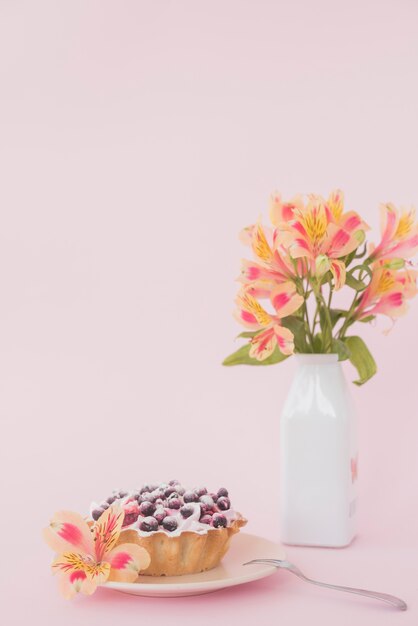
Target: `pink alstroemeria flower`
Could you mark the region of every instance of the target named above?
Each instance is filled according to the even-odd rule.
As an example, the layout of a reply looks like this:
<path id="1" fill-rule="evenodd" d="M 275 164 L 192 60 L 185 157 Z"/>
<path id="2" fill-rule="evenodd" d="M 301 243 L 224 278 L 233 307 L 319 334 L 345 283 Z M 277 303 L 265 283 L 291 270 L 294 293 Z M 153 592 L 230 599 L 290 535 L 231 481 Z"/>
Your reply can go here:
<path id="1" fill-rule="evenodd" d="M 120 534 L 124 517 L 124 511 L 119 507 L 113 506 L 108 508 L 90 528 L 87 522 L 81 515 L 68 511 L 62 511 L 55 514 L 50 523 L 49 527 L 44 530 L 43 536 L 47 543 L 57 554 L 51 566 L 54 573 L 58 574 L 60 578 L 60 589 L 65 598 L 71 598 L 79 592 L 89 596 L 96 590 L 97 586 L 109 580 L 117 581 L 132 582 L 138 577 L 139 572 L 147 568 L 150 562 L 148 551 L 138 545 L 125 543 L 115 547 Z"/>
<path id="2" fill-rule="evenodd" d="M 416 295 L 417 291 L 416 280 L 417 276 L 417 272 L 412 270 L 395 270 L 388 267 L 389 262 L 379 261 L 372 266 L 373 273 L 370 283 L 362 295 L 354 317 L 360 319 L 371 315 L 382 314 L 386 315 L 393 319 L 398 317 L 404 314 L 408 307 L 407 300 Z"/>
<path id="3" fill-rule="evenodd" d="M 246 286 L 246 291 L 257 298 L 265 298 L 269 297 L 271 292 L 277 285 L 290 280 L 295 277 L 296 271 L 296 266 L 284 248 L 279 245 L 277 241 L 276 232 L 262 227 L 261 224 L 256 224 L 243 230 L 240 237 L 242 241 L 250 246 L 257 260 L 253 261 L 242 259 L 241 272 L 238 280 Z"/>
<path id="4" fill-rule="evenodd" d="M 364 232 L 370 229 L 369 225 L 363 220 L 357 212 L 353 211 L 344 212 L 344 193 L 338 189 L 331 192 L 325 204 L 329 222 L 335 223 L 349 233 L 354 233 L 359 231 Z"/>
<path id="5" fill-rule="evenodd" d="M 399 211 L 391 202 L 380 206 L 381 224 L 381 241 L 377 247 L 372 250 L 369 259 L 374 260 L 392 258 L 399 258 L 406 259 L 415 255 L 418 251 L 418 223 L 415 219 L 415 209 L 405 210 Z"/>
<path id="6" fill-rule="evenodd" d="M 306 258 L 309 262 L 311 273 L 320 276 L 330 269 L 334 279 L 335 289 L 340 289 L 345 283 L 345 264 L 341 259 L 357 249 L 364 239 L 364 230 L 368 228 L 367 224 L 354 212 L 343 213 L 343 193 L 337 190 L 331 194 L 327 202 L 319 196 L 310 194 L 306 206 L 302 201 L 300 196 L 288 203 L 281 203 L 278 195 L 273 202 L 270 210 L 271 218 L 277 229 L 282 231 L 282 241 L 293 259 Z"/>
<path id="7" fill-rule="evenodd" d="M 273 290 L 270 295 L 270 300 L 277 315 L 272 315 L 266 311 L 254 297 L 244 289 L 238 295 L 236 301 L 237 307 L 236 316 L 239 322 L 251 330 L 262 331 L 251 339 L 250 357 L 262 361 L 271 355 L 276 346 L 283 354 L 288 355 L 292 354 L 294 350 L 293 333 L 281 324 L 281 319 L 292 314 L 299 309 L 304 300 L 302 296 L 296 293 L 295 286 L 291 281 L 280 285 Z"/>

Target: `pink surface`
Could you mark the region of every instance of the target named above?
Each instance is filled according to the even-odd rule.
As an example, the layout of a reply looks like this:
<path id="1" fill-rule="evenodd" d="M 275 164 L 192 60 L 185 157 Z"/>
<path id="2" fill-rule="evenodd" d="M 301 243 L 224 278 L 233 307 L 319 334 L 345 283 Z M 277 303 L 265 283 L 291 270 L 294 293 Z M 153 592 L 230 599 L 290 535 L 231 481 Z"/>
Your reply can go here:
<path id="1" fill-rule="evenodd" d="M 121 596 L 101 589 L 93 598 L 67 602 L 60 598 L 48 568 L 51 556 L 39 533 L 54 511 L 64 507 L 84 512 L 92 498 L 102 498 L 114 487 L 176 477 L 187 483 L 229 487 L 235 505 L 250 517 L 249 531 L 278 540 L 278 416 L 296 364 L 256 369 L 223 369 L 220 360 L 234 349 L 233 337 L 239 332 L 231 313 L 240 258 L 245 252 L 237 238 L 239 229 L 267 211 L 268 194 L 278 187 L 285 195 L 343 187 L 349 208 L 359 210 L 374 227 L 378 226 L 378 202 L 417 203 L 417 4 L 408 0 L 348 2 L 186 1 L 162 2 L 1 2 L 0 43 L 1 288 L 0 359 L 3 494 L 11 504 L 7 527 L 2 533 L 2 622 L 9 624 L 136 624 L 147 621 L 157 626 L 180 614 L 182 624 L 306 624 L 416 624 L 418 619 L 418 477 L 416 388 L 417 302 L 386 338 L 378 329 L 363 329 L 381 371 L 365 388 L 352 390 L 361 413 L 359 535 L 352 547 L 342 550 L 288 548 L 289 556 L 312 577 L 395 593 L 410 603 L 410 611 L 401 615 L 379 603 L 309 587 L 285 572 L 244 587 L 193 599 L 155 600 Z"/>

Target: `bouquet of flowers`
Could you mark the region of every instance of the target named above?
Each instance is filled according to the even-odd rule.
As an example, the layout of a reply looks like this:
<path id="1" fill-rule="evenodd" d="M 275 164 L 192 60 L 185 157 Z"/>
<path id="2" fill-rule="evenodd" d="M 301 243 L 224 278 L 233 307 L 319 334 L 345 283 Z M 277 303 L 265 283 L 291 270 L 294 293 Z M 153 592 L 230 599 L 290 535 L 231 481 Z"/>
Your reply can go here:
<path id="1" fill-rule="evenodd" d="M 359 377 L 355 384 L 363 384 L 376 373 L 376 363 L 364 342 L 359 336 L 351 334 L 353 323 L 370 323 L 379 315 L 386 315 L 394 320 L 406 312 L 409 300 L 417 293 L 417 274 L 410 259 L 418 250 L 418 227 L 414 209 L 398 209 L 390 203 L 381 206 L 381 241 L 377 246 L 366 243 L 366 233 L 370 228 L 355 211 L 344 212 L 343 192 L 336 190 L 326 200 L 319 195 L 298 196 L 286 203 L 278 193 L 271 198 L 270 211 L 271 227 L 267 228 L 258 223 L 243 229 L 241 240 L 252 248 L 255 261 L 243 260 L 240 278 L 241 288 L 236 299 L 237 309 L 234 316 L 248 329 L 239 336 L 250 340 L 223 361 L 224 365 L 265 365 L 281 362 L 293 353 L 337 353 L 340 360 L 349 359 L 358 371 Z M 336 307 L 333 303 L 334 292 L 344 288 L 351 290 L 350 302 L 346 308 Z"/>

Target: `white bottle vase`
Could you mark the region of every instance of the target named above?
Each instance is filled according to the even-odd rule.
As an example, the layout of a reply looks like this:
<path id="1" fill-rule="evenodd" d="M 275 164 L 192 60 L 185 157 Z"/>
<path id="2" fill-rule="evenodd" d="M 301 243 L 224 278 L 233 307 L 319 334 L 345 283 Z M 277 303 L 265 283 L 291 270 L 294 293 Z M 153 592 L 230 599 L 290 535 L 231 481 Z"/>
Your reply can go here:
<path id="1" fill-rule="evenodd" d="M 295 378 L 289 392 L 282 414 L 280 428 L 281 539 L 285 544 L 333 547 L 342 547 L 348 545 L 355 535 L 357 462 L 355 411 L 337 354 L 297 354 L 296 358 L 298 366 Z"/>

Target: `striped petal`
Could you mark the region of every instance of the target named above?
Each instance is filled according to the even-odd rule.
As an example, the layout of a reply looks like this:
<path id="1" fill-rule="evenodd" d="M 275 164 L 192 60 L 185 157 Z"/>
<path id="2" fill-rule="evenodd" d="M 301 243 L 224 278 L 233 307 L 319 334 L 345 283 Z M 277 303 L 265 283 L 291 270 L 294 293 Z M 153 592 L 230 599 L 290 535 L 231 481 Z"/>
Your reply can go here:
<path id="1" fill-rule="evenodd" d="M 273 328 L 269 328 L 255 336 L 251 340 L 251 345 L 249 353 L 250 357 L 254 358 L 260 361 L 264 360 L 270 356 L 273 352 L 277 344 L 276 337 Z"/>
<path id="2" fill-rule="evenodd" d="M 280 325 L 275 325 L 274 328 L 275 335 L 278 347 L 281 352 L 286 355 L 290 355 L 294 353 L 294 336 L 292 332 L 288 329 Z"/>
<path id="3" fill-rule="evenodd" d="M 86 556 L 74 552 L 70 553 L 65 553 L 56 558 L 52 564 L 52 570 L 65 580 L 61 582 L 61 590 L 65 595 L 65 597 L 71 597 L 79 592 L 89 594 L 93 593 L 97 586 L 105 582 L 108 578 L 110 571 L 110 564 L 105 562 L 99 563 L 95 562 L 93 557 Z"/>
<path id="4" fill-rule="evenodd" d="M 93 536 L 87 523 L 81 515 L 70 511 L 59 511 L 53 517 L 48 528 L 44 529 L 43 536 L 45 540 L 54 552 L 58 553 L 62 553 L 76 550 L 82 553 L 89 554 L 94 554 Z"/>
<path id="5" fill-rule="evenodd" d="M 244 324 L 249 325 L 258 326 L 258 328 L 268 326 L 272 321 L 272 317 L 263 308 L 256 299 L 245 290 L 240 292 L 237 297 L 236 301 L 238 308 L 238 314 Z"/>
<path id="6" fill-rule="evenodd" d="M 129 543 L 119 545 L 110 552 L 106 557 L 106 561 L 110 564 L 111 568 L 109 580 L 113 581 L 130 582 L 134 582 L 138 576 L 140 572 L 146 570 L 150 563 L 150 557 L 148 552 L 142 547 L 136 544 Z"/>
<path id="7" fill-rule="evenodd" d="M 330 269 L 334 279 L 335 290 L 339 290 L 344 286 L 346 277 L 346 267 L 343 261 L 339 260 L 333 259 L 330 264 Z"/>
<path id="8" fill-rule="evenodd" d="M 251 244 L 254 253 L 260 261 L 264 262 L 265 264 L 270 265 L 274 257 L 273 251 L 268 242 L 264 231 L 261 225 L 257 224 L 253 231 Z"/>
<path id="9" fill-rule="evenodd" d="M 303 304 L 304 298 L 296 292 L 295 285 L 289 281 L 277 287 L 271 294 L 271 302 L 276 311 L 279 318 L 282 318 L 292 314 Z"/>
<path id="10" fill-rule="evenodd" d="M 332 191 L 327 201 L 326 206 L 330 213 L 329 218 L 330 222 L 332 220 L 338 223 L 343 213 L 344 203 L 344 195 L 341 190 L 337 189 L 337 190 Z"/>
<path id="11" fill-rule="evenodd" d="M 124 518 L 124 512 L 121 507 L 113 505 L 106 510 L 100 517 L 93 527 L 95 552 L 97 560 L 99 563 L 104 557 L 108 553 L 115 547 L 120 534 Z"/>

